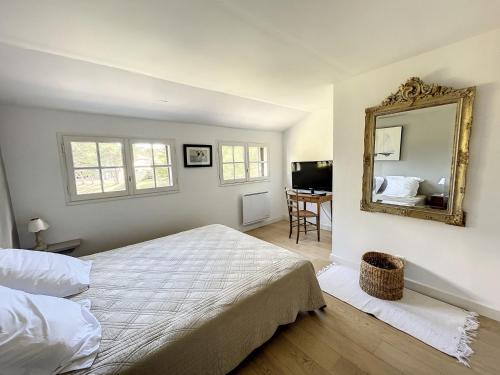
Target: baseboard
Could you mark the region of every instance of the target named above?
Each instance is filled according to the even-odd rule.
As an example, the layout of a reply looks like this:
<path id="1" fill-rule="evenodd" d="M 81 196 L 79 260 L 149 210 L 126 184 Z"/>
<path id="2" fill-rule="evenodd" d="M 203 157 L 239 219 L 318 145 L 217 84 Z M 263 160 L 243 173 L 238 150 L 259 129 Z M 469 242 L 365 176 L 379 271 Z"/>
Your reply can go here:
<path id="1" fill-rule="evenodd" d="M 246 232 L 263 226 L 268 225 L 284 220 L 288 220 L 288 216 L 277 216 L 279 217 L 269 218 L 253 224 L 247 225 L 240 225 L 240 229 L 242 232 Z"/>
<path id="2" fill-rule="evenodd" d="M 415 280 L 405 278 L 405 287 L 409 289 L 450 304 L 458 307 L 476 312 L 484 316 L 495 320 L 500 321 L 500 311 L 483 304 L 477 302 L 439 289 Z M 356 262 L 330 254 L 330 260 L 335 263 L 341 264 L 352 268 L 359 269 L 359 262 Z"/>
<path id="3" fill-rule="evenodd" d="M 281 221 L 288 221 L 289 219 L 287 215 L 283 215 L 278 217 L 266 219 L 257 223 L 248 225 L 241 225 L 240 227 L 242 232 L 246 232 L 257 228 L 260 227 L 271 224 Z M 332 229 L 331 224 L 320 224 L 320 228 L 323 230 L 330 231 L 331 233 Z"/>
<path id="4" fill-rule="evenodd" d="M 405 287 L 420 293 L 468 310 L 474 311 L 482 315 L 495 320 L 500 321 L 500 311 L 466 298 L 444 291 L 423 283 L 405 277 Z"/>
<path id="5" fill-rule="evenodd" d="M 323 230 L 330 231 L 331 233 L 332 229 L 331 225 L 320 224 L 320 228 Z"/>

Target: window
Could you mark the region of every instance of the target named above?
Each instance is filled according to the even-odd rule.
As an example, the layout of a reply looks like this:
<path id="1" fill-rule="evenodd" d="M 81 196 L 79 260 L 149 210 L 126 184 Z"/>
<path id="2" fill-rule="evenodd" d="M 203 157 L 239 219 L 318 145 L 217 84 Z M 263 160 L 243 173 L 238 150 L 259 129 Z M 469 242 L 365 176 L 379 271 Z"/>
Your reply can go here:
<path id="1" fill-rule="evenodd" d="M 266 146 L 258 145 L 248 145 L 248 158 L 249 164 L 248 171 L 249 169 L 248 178 L 251 180 L 255 180 L 264 178 L 268 177 L 268 152 Z"/>
<path id="2" fill-rule="evenodd" d="M 173 168 L 171 154 L 171 146 L 165 143 L 136 141 L 131 141 L 132 149 L 132 156 L 134 171 L 134 188 L 137 193 L 146 193 L 154 191 L 159 191 L 170 190 L 174 186 L 172 176 L 172 172 Z"/>
<path id="3" fill-rule="evenodd" d="M 70 202 L 117 197 L 176 190 L 174 160 L 173 141 L 139 141 L 120 138 L 76 136 L 61 136 L 61 144 L 66 172 L 68 197 Z"/>
<path id="4" fill-rule="evenodd" d="M 226 183 L 237 182 L 241 182 L 246 180 L 246 166 L 245 149 L 245 145 L 236 144 L 228 145 L 230 144 L 221 145 L 222 176 L 222 181 Z"/>
<path id="5" fill-rule="evenodd" d="M 263 180 L 269 178 L 269 166 L 268 147 L 264 145 L 230 142 L 224 142 L 219 144 L 220 178 L 222 184 L 227 184 L 252 181 Z"/>

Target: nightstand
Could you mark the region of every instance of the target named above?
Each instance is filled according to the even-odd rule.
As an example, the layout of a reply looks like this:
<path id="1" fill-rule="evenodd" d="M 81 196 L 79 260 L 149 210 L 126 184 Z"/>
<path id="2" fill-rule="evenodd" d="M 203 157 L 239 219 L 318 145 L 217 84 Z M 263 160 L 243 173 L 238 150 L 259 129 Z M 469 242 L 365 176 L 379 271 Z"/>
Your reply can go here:
<path id="1" fill-rule="evenodd" d="M 81 244 L 81 240 L 79 239 L 73 239 L 75 240 L 71 240 L 63 242 L 51 244 L 50 243 L 45 251 L 50 252 L 58 253 L 71 252 L 77 249 Z"/>
<path id="2" fill-rule="evenodd" d="M 448 196 L 438 195 L 433 195 L 429 197 L 429 201 L 428 203 L 431 208 L 446 210 L 447 208 L 448 200 Z"/>

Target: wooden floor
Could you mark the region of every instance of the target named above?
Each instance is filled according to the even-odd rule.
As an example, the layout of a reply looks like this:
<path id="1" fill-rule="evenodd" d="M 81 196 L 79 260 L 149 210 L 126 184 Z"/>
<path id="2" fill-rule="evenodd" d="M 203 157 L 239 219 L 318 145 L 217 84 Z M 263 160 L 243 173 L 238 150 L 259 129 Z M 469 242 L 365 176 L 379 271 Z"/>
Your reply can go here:
<path id="1" fill-rule="evenodd" d="M 472 346 L 475 352 L 470 362 L 472 368 L 467 368 L 452 358 L 426 345 L 414 338 L 324 293 L 327 306 L 326 310 L 299 314 L 296 322 L 279 328 L 275 335 L 266 343 L 251 354 L 232 374 L 246 374 L 250 375 L 265 374 L 381 374 L 385 375 L 398 374 L 500 374 L 500 323 L 484 317 L 480 317 L 480 328 L 478 337 Z M 294 239 L 288 239 L 288 223 L 284 221 L 253 230 L 249 234 L 301 254 L 309 258 L 317 270 L 329 263 L 328 259 L 331 247 L 331 234 L 323 230 L 321 243 L 316 243 L 314 233 L 309 234 L 296 245 Z"/>

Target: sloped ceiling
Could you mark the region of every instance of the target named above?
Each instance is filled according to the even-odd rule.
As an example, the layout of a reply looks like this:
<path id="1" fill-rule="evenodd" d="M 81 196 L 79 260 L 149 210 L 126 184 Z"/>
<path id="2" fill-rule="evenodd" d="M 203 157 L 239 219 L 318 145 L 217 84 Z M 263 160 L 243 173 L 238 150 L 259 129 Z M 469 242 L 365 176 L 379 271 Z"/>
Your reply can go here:
<path id="1" fill-rule="evenodd" d="M 124 70 L 47 53 L 14 47 L 0 43 L 0 99 L 7 103 L 105 114 L 193 123 L 265 130 L 282 130 L 306 116 L 307 112 L 297 109 L 172 82 Z"/>
<path id="2" fill-rule="evenodd" d="M 97 1 L 75 0 L 0 0 L 0 101 L 76 110 L 251 128 L 280 130 L 294 124 L 316 108 L 324 92 L 321 87 L 377 67 L 493 29 L 500 27 L 500 2 L 489 0 L 421 0 L 417 1 L 399 0 L 366 1 L 362 0 L 251 0 L 103 0 Z"/>

